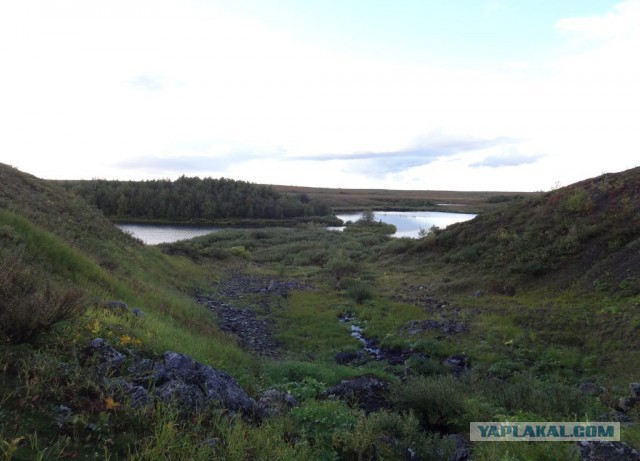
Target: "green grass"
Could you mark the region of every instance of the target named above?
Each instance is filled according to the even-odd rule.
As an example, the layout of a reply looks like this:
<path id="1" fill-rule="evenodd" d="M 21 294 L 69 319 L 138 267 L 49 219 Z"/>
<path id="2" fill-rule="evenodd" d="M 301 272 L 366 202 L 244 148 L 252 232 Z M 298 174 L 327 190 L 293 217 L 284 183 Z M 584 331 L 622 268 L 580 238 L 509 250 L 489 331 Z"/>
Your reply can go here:
<path id="1" fill-rule="evenodd" d="M 600 222 L 619 223 L 634 210 L 630 183 L 604 179 L 565 191 L 520 200 L 473 193 L 466 198 L 502 207 L 500 213 L 417 240 L 393 239 L 371 229 L 340 233 L 325 232 L 320 225 L 223 232 L 175 244 L 149 247 L 118 231 L 103 216 L 54 185 L 0 167 L 0 244 L 3 257 L 17 257 L 27 281 L 45 277 L 56 291 L 81 287 L 87 295 L 87 311 L 55 323 L 23 344 L 0 343 L 0 458 L 29 459 L 229 459 L 402 459 L 410 448 L 424 459 L 449 459 L 453 441 L 431 432 L 435 429 L 466 432 L 470 421 L 515 420 L 593 420 L 612 409 L 638 375 L 630 364 L 640 360 L 640 305 L 633 280 L 604 271 L 630 263 L 617 251 L 633 243 L 634 234 L 621 229 L 607 235 Z M 87 345 L 98 335 L 117 347 L 146 356 L 174 350 L 231 373 L 253 398 L 269 387 L 292 393 L 301 403 L 292 412 L 255 424 L 213 408 L 187 418 L 166 404 L 143 410 L 105 407 L 106 390 L 81 360 Z M 281 346 L 279 358 L 260 358 L 241 348 L 234 336 L 221 332 L 210 312 L 193 301 L 196 290 L 211 294 L 232 270 L 282 280 L 300 278 L 313 288 L 291 291 L 287 297 L 271 299 L 271 308 L 259 311 L 270 323 Z M 319 398 L 325 388 L 361 374 L 372 374 L 391 382 L 392 408 L 368 415 L 340 401 Z M 353 311 L 368 337 L 377 337 L 385 347 L 421 352 L 400 367 L 370 360 L 348 367 L 335 364 L 335 353 L 363 348 L 337 316 Z M 576 459 L 573 444 L 482 443 L 473 445 L 473 460 Z M 439 330 L 411 335 L 401 329 L 408 321 L 451 318 L 466 322 L 470 331 L 445 337 Z M 582 246 L 596 242 L 608 252 L 592 271 L 588 290 L 574 283 Z M 446 356 L 463 352 L 471 358 L 471 372 L 456 378 L 440 363 Z M 145 318 L 113 315 L 99 306 L 106 300 L 121 300 L 146 312 Z M 575 385 L 584 381 L 606 386 L 610 392 L 599 398 L 582 395 Z M 64 403 L 73 406 L 73 418 L 58 431 L 55 408 Z M 623 440 L 640 449 L 637 427 L 623 429 Z M 252 294 L 231 302 L 250 309 L 261 296 Z M 382 192 L 358 197 L 356 203 L 393 197 Z M 558 281 L 544 282 L 545 271 L 558 271 Z M 613 200 L 610 208 L 599 202 L 596 191 Z M 504 284 L 515 284 L 516 295 L 504 296 Z M 426 298 L 447 299 L 447 306 L 426 302 Z"/>

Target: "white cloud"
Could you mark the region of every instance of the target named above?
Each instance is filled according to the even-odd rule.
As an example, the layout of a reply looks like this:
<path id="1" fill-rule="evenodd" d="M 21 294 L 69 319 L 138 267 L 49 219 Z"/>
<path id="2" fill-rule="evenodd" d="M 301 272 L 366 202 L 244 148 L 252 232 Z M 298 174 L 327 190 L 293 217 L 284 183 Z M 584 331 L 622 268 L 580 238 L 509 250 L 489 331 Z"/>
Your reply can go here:
<path id="1" fill-rule="evenodd" d="M 354 187 L 414 187 L 423 182 L 447 189 L 538 189 L 542 186 L 633 166 L 640 144 L 635 133 L 640 107 L 640 37 L 640 0 L 624 1 L 605 16 L 563 19 L 555 26 L 566 46 L 544 64 L 516 61 L 491 70 L 442 67 L 376 60 L 305 43 L 254 18 L 234 16 L 201 2 L 111 0 L 107 2 L 68 0 L 64 2 L 38 2 L 34 12 L 16 1 L 0 4 L 0 56 L 5 70 L 0 75 L 1 160 L 43 177 L 174 177 L 181 174 L 222 175 L 263 182 Z M 447 133 L 445 138 L 459 142 L 452 151 L 432 134 Z M 516 143 L 518 152 L 506 156 L 504 148 Z M 479 146 L 462 140 L 489 142 Z M 495 168 L 469 168 L 484 164 Z"/>

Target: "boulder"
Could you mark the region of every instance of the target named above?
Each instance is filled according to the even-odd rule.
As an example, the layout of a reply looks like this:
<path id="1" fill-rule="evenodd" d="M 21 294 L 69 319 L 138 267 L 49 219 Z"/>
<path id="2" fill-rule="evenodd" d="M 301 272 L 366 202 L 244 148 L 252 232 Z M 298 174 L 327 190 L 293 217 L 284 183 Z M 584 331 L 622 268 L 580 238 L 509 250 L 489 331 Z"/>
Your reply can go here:
<path id="1" fill-rule="evenodd" d="M 339 398 L 350 404 L 357 405 L 368 414 L 385 408 L 389 408 L 390 404 L 387 400 L 389 389 L 389 383 L 381 379 L 371 375 L 364 375 L 358 377 L 342 380 L 340 384 L 329 388 L 320 395 L 321 398 L 328 398 L 334 396 Z"/>
<path id="2" fill-rule="evenodd" d="M 640 383 L 636 382 L 632 383 L 630 383 L 629 387 L 631 394 L 632 398 L 640 399 Z"/>
<path id="3" fill-rule="evenodd" d="M 224 408 L 239 412 L 246 416 L 254 416 L 256 412 L 256 404 L 232 377 L 226 373 L 195 361 L 187 355 L 169 351 L 164 354 L 162 361 L 151 363 L 147 361 L 134 368 L 136 382 L 146 382 L 148 386 L 153 386 L 155 397 L 162 401 L 176 403 L 185 410 L 189 412 L 200 409 L 211 404 L 218 404 Z"/>
<path id="4" fill-rule="evenodd" d="M 145 313 L 138 307 L 136 307 L 132 309 L 132 314 L 137 317 L 142 318 L 143 318 L 145 317 Z"/>

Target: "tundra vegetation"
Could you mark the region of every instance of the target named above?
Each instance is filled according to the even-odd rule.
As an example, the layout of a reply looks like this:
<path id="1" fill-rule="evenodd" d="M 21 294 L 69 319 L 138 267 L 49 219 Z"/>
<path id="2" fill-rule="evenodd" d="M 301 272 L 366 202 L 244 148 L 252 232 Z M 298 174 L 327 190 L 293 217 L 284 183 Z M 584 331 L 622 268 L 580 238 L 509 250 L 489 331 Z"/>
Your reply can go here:
<path id="1" fill-rule="evenodd" d="M 371 212 L 341 232 L 327 231 L 324 225 L 306 221 L 295 226 L 225 231 L 178 243 L 149 246 L 117 229 L 79 188 L 91 184 L 42 181 L 0 163 L 0 456 L 4 459 L 159 459 L 292 460 L 463 459 L 468 451 L 474 460 L 581 459 L 575 443 L 465 443 L 471 421 L 546 421 L 623 420 L 622 441 L 640 450 L 639 406 L 628 385 L 640 381 L 640 216 L 640 169 L 606 175 L 546 193 L 511 198 L 509 194 L 478 195 L 492 206 L 472 221 L 423 232 L 420 239 L 392 238 L 393 229 L 377 221 Z M 143 364 L 157 364 L 165 351 L 175 351 L 231 376 L 250 397 L 262 403 L 267 395 L 284 395 L 291 405 L 250 415 L 215 402 L 187 411 L 179 403 L 154 398 L 142 405 L 125 391 L 129 378 Z M 106 368 L 89 356 L 92 347 L 107 342 L 113 358 Z"/>

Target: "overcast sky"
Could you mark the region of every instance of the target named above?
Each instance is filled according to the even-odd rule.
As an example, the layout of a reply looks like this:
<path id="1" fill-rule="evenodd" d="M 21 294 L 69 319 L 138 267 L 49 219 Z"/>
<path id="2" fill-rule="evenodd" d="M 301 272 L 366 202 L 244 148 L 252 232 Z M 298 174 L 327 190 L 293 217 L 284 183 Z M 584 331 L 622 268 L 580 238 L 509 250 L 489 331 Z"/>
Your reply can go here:
<path id="1" fill-rule="evenodd" d="M 640 0 L 102 0 L 0 0 L 0 161 L 42 178 L 174 179 L 181 175 L 221 177 L 271 184 L 358 188 L 543 191 L 607 172 L 619 171 L 640 165 Z"/>

